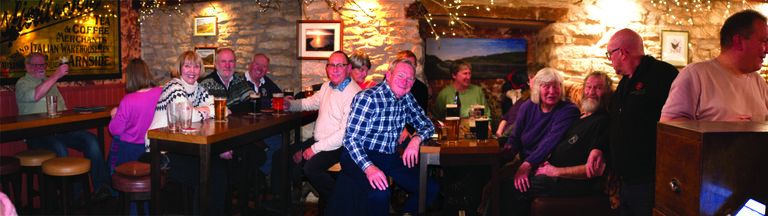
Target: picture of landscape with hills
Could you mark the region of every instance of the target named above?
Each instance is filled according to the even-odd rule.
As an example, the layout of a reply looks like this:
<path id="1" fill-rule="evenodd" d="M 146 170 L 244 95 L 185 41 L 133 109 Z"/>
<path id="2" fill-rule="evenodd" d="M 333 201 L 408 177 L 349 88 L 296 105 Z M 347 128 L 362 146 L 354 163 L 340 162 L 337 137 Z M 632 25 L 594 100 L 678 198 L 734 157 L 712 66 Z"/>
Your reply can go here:
<path id="1" fill-rule="evenodd" d="M 472 65 L 472 79 L 504 79 L 508 75 L 514 71 L 521 71 L 526 72 L 526 60 L 527 56 L 525 39 L 497 39 L 475 38 L 444 38 L 440 39 L 440 46 L 439 50 L 435 38 L 426 38 L 424 69 L 425 74 L 429 80 L 440 79 L 452 79 L 449 69 L 452 62 L 458 60 L 462 60 L 466 61 Z"/>

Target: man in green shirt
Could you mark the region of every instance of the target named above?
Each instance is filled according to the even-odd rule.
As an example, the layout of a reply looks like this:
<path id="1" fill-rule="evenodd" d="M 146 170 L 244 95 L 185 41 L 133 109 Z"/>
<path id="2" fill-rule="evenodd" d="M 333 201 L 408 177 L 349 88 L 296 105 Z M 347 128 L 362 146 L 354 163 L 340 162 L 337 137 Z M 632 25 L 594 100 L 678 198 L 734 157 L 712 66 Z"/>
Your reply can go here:
<path id="1" fill-rule="evenodd" d="M 56 87 L 56 81 L 68 73 L 69 69 L 69 64 L 61 64 L 54 73 L 49 77 L 45 77 L 46 65 L 46 56 L 40 53 L 30 53 L 25 60 L 25 65 L 27 74 L 17 81 L 15 92 L 19 115 L 47 112 L 45 96 L 56 96 L 58 99 L 58 110 L 66 110 L 64 99 Z M 29 145 L 50 150 L 56 152 L 58 157 L 68 157 L 68 148 L 72 148 L 82 152 L 85 158 L 88 158 L 91 162 L 90 175 L 94 187 L 98 192 L 95 199 L 102 199 L 110 197 L 109 175 L 102 151 L 99 147 L 98 138 L 94 134 L 84 130 L 79 130 L 54 134 L 50 134 L 29 138 L 24 141 Z"/>
<path id="2" fill-rule="evenodd" d="M 483 91 L 478 85 L 470 84 L 471 78 L 471 65 L 465 61 L 461 60 L 457 60 L 452 63 L 450 67 L 450 72 L 455 82 L 441 90 L 432 109 L 433 115 L 436 119 L 441 120 L 445 119 L 446 115 L 446 104 L 452 104 L 457 91 L 461 102 L 460 115 L 462 119 L 466 119 L 470 117 L 469 110 L 472 105 L 481 105 L 485 106 L 485 116 L 490 117 L 490 109 L 487 105 Z"/>

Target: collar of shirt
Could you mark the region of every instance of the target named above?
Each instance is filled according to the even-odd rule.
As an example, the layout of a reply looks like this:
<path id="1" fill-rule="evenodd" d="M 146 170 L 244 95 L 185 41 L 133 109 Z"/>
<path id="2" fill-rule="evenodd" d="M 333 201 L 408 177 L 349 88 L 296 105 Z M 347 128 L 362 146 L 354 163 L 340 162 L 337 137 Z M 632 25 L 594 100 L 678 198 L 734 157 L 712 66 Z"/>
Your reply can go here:
<path id="1" fill-rule="evenodd" d="M 395 94 L 391 88 L 389 84 L 385 79 L 382 83 L 383 83 L 382 88 L 382 92 L 384 96 L 392 98 L 396 100 L 403 99 L 404 99 L 406 95 L 398 99 Z"/>
<path id="2" fill-rule="evenodd" d="M 336 90 L 343 91 L 347 85 L 352 81 L 348 75 L 345 80 L 343 82 L 336 86 L 333 85 L 333 82 L 329 82 L 329 86 Z"/>
<path id="3" fill-rule="evenodd" d="M 222 82 L 224 83 L 226 88 L 230 87 L 229 86 L 229 83 L 233 80 L 234 76 L 234 71 L 233 73 L 228 80 L 224 80 L 220 75 L 220 73 L 219 75 L 217 71 L 217 74 Z"/>
<path id="4" fill-rule="evenodd" d="M 252 84 L 256 84 L 250 76 L 250 73 L 246 72 L 245 76 L 247 81 L 251 82 Z M 264 77 L 263 77 L 259 79 L 259 85 L 257 86 L 262 86 L 265 82 L 265 81 Z M 254 91 L 257 93 L 259 93 L 259 89 L 258 88 L 254 88 Z"/>

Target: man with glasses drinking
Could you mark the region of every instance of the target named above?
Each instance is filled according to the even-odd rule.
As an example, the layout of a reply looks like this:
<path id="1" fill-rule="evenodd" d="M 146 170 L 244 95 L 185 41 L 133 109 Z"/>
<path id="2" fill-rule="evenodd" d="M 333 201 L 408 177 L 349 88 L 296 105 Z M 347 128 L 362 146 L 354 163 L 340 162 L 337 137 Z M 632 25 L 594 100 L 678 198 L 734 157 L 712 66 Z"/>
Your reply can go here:
<path id="1" fill-rule="evenodd" d="M 615 170 L 621 178 L 620 185 L 621 209 L 622 215 L 651 215 L 654 204 L 655 161 L 656 147 L 656 124 L 661 115 L 661 111 L 669 93 L 671 84 L 678 74 L 678 70 L 670 64 L 645 55 L 643 45 L 642 37 L 634 31 L 629 29 L 622 29 L 615 33 L 608 42 L 606 56 L 611 63 L 616 73 L 622 77 L 611 99 L 609 110 L 611 117 L 611 130 L 609 138 L 609 144 Z M 596 161 L 592 156 L 588 161 Z"/>
<path id="2" fill-rule="evenodd" d="M 46 67 L 46 56 L 40 53 L 34 52 L 28 55 L 25 60 L 26 75 L 17 81 L 15 93 L 16 101 L 20 115 L 36 113 L 43 113 L 47 111 L 45 96 L 55 96 L 58 100 L 58 106 L 57 110 L 66 110 L 65 102 L 56 85 L 57 80 L 69 73 L 69 64 L 60 64 L 54 73 L 49 77 L 45 77 Z M 94 187 L 97 191 L 95 199 L 105 199 L 111 197 L 110 187 L 109 183 L 110 179 L 104 156 L 100 148 L 97 136 L 84 130 L 73 131 L 30 138 L 25 140 L 26 143 L 35 147 L 46 149 L 56 152 L 57 157 L 68 157 L 68 148 L 72 148 L 82 152 L 84 157 L 89 159 L 91 163 L 90 173 L 92 182 Z"/>
<path id="3" fill-rule="evenodd" d="M 301 146 L 295 145 L 291 146 L 293 161 L 299 165 L 294 168 L 300 172 L 302 166 L 304 174 L 311 184 L 320 193 L 320 197 L 327 199 L 331 197 L 334 188 L 335 180 L 326 170 L 340 161 L 343 150 L 342 142 L 351 108 L 352 98 L 362 89 L 353 81 L 349 75 L 351 68 L 347 55 L 341 51 L 337 51 L 331 54 L 326 65 L 326 70 L 329 81 L 323 83 L 321 89 L 311 97 L 299 100 L 288 100 L 283 104 L 286 110 L 294 111 L 319 110 L 314 129 L 314 137 L 304 141 Z M 301 181 L 299 174 L 299 179 L 294 179 L 295 183 Z M 299 147 L 303 148 L 303 152 L 299 151 Z"/>

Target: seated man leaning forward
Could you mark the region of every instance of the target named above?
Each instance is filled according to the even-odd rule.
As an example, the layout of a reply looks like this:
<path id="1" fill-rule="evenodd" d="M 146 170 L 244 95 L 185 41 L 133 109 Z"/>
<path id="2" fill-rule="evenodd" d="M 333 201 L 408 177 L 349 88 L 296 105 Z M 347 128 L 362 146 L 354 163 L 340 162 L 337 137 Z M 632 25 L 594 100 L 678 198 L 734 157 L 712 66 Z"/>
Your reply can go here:
<path id="1" fill-rule="evenodd" d="M 391 177 L 403 188 L 414 193 L 404 207 L 403 212 L 417 212 L 417 207 L 419 169 L 414 166 L 418 163 L 419 149 L 421 141 L 430 137 L 434 132 L 434 126 L 409 92 L 415 80 L 414 76 L 415 68 L 413 63 L 403 58 L 398 58 L 391 63 L 387 72 L 386 80 L 357 94 L 352 101 L 352 108 L 343 141 L 345 149 L 341 159 L 341 175 L 347 175 L 359 186 L 351 188 L 363 189 L 367 195 L 367 206 L 369 215 L 389 215 L 389 204 L 390 194 L 387 176 Z M 396 150 L 398 139 L 406 123 L 413 125 L 417 132 L 410 141 L 401 158 Z M 438 190 L 437 182 L 432 179 L 428 179 L 427 192 L 427 206 L 436 197 Z"/>
<path id="2" fill-rule="evenodd" d="M 501 183 L 501 204 L 502 215 L 518 215 L 525 214 L 529 211 L 532 200 L 536 197 L 569 197 L 584 196 L 592 193 L 598 179 L 592 177 L 602 176 L 605 166 L 601 149 L 605 149 L 608 142 L 608 137 L 610 118 L 606 110 L 606 101 L 612 93 L 612 80 L 604 72 L 593 72 L 587 76 L 583 85 L 584 89 L 581 107 L 584 112 L 579 118 L 571 123 L 568 129 L 552 151 L 549 159 L 540 165 L 536 171 L 522 187 L 512 179 L 508 179 Z"/>
<path id="3" fill-rule="evenodd" d="M 348 76 L 351 66 L 345 53 L 337 51 L 332 53 L 326 65 L 327 75 L 330 81 L 323 83 L 322 87 L 314 96 L 299 100 L 288 100 L 284 105 L 285 109 L 290 111 L 319 110 L 314 130 L 314 138 L 306 140 L 302 145 L 303 153 L 296 148 L 293 158 L 293 162 L 300 163 L 302 159 L 306 161 L 303 167 L 304 174 L 311 184 L 320 193 L 320 197 L 330 198 L 334 188 L 335 180 L 327 170 L 340 161 L 343 150 L 342 143 L 350 110 L 350 105 L 354 96 L 362 89 Z"/>

